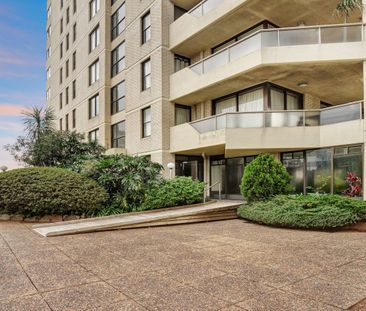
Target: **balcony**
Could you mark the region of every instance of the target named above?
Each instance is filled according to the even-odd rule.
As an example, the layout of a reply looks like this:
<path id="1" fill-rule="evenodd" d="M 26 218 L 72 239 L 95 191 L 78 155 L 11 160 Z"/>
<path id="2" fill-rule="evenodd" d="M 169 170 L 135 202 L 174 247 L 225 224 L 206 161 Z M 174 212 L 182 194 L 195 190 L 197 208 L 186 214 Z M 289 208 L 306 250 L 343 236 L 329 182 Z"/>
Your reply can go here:
<path id="1" fill-rule="evenodd" d="M 171 128 L 171 152 L 178 153 L 199 154 L 203 152 L 209 154 L 214 154 L 220 150 L 219 154 L 225 153 L 232 156 L 237 152 L 242 152 L 246 150 L 268 151 L 273 150 L 288 150 L 323 147 L 359 143 L 363 143 L 363 102 L 360 101 L 324 109 L 283 111 L 225 113 Z"/>
<path id="2" fill-rule="evenodd" d="M 316 66 L 320 67 L 324 75 L 338 75 L 334 63 L 341 68 L 342 72 L 349 70 L 349 75 L 355 72 L 355 63 L 366 58 L 365 31 L 365 25 L 361 24 L 334 25 L 261 30 L 190 66 L 176 73 L 171 76 L 171 100 L 186 104 L 192 104 L 209 99 L 208 94 L 213 98 L 245 88 L 245 82 L 248 86 L 260 83 L 269 79 L 273 80 L 278 75 L 278 84 L 286 84 L 296 71 L 301 70 L 301 65 L 310 70 L 305 70 L 304 74 L 308 75 L 300 78 L 316 82 L 319 75 L 316 70 Z M 240 78 L 240 88 L 236 90 L 235 83 L 236 78 Z M 280 65 L 286 65 L 288 69 L 284 73 L 282 68 L 276 68 Z M 356 79 L 362 79 L 362 69 Z M 347 101 L 347 98 L 339 98 L 339 100 Z M 250 77 L 246 76 L 250 70 Z M 334 103 L 340 103 L 336 99 Z M 330 93 L 334 93 L 333 89 Z"/>
<path id="3" fill-rule="evenodd" d="M 173 52 L 190 57 L 219 44 L 234 35 L 241 32 L 266 19 L 282 27 L 288 27 L 303 24 L 309 25 L 326 24 L 332 24 L 344 21 L 332 13 L 340 0 L 317 1 L 310 8 L 307 0 L 299 0 L 295 1 L 287 0 L 266 1 L 264 5 L 263 0 L 204 0 L 194 7 L 188 12 L 171 24 L 170 29 L 170 47 Z M 355 14 L 350 17 L 349 22 L 356 22 L 360 20 L 359 14 Z"/>

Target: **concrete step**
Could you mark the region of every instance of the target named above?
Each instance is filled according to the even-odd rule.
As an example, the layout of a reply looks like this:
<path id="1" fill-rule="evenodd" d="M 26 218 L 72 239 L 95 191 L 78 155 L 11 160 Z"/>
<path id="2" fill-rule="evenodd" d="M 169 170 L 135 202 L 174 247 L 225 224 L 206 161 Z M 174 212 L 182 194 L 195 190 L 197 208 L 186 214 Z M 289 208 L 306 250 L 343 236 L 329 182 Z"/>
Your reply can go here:
<path id="1" fill-rule="evenodd" d="M 236 201 L 215 201 L 209 203 L 184 207 L 169 208 L 157 210 L 131 213 L 113 216 L 94 218 L 47 224 L 39 224 L 32 227 L 34 231 L 46 237 L 57 236 L 82 233 L 111 230 L 135 228 L 158 226 L 167 225 L 192 223 L 232 219 L 237 218 L 236 209 L 244 202 Z"/>

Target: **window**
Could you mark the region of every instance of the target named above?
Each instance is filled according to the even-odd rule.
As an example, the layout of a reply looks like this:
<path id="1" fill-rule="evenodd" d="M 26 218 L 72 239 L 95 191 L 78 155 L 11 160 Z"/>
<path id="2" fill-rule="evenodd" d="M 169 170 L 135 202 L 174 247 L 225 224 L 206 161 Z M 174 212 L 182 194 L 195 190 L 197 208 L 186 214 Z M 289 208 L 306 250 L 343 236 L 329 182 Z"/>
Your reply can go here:
<path id="1" fill-rule="evenodd" d="M 60 45 L 60 59 L 62 59 L 63 55 L 63 42 L 61 42 Z"/>
<path id="2" fill-rule="evenodd" d="M 95 82 L 99 80 L 99 60 L 98 60 L 92 64 L 89 68 L 89 85 L 91 85 L 95 83 Z"/>
<path id="3" fill-rule="evenodd" d="M 112 68 L 111 73 L 112 71 L 112 77 L 113 77 L 123 70 L 125 67 L 125 44 L 123 41 L 119 46 L 112 51 Z"/>
<path id="4" fill-rule="evenodd" d="M 116 124 L 112 125 L 112 130 L 111 128 L 112 134 L 112 148 L 125 148 L 126 133 L 125 132 L 125 121 L 123 121 Z"/>
<path id="5" fill-rule="evenodd" d="M 183 15 L 187 12 L 187 10 L 175 5 L 174 6 L 174 21 L 181 17 Z"/>
<path id="6" fill-rule="evenodd" d="M 46 73 L 47 80 L 50 79 L 51 75 L 51 69 L 49 66 Z"/>
<path id="7" fill-rule="evenodd" d="M 182 56 L 175 54 L 174 57 L 174 66 L 175 72 L 177 72 L 191 65 L 191 61 L 190 59 L 183 56 Z"/>
<path id="8" fill-rule="evenodd" d="M 64 94 L 60 93 L 59 98 L 59 109 L 61 110 L 63 107 L 63 95 Z"/>
<path id="9" fill-rule="evenodd" d="M 63 0 L 60 0 L 60 7 L 62 10 L 63 6 Z"/>
<path id="10" fill-rule="evenodd" d="M 76 22 L 73 26 L 73 42 L 75 42 L 77 37 L 77 26 Z"/>
<path id="11" fill-rule="evenodd" d="M 89 7 L 90 13 L 89 16 L 91 20 L 98 12 L 100 8 L 100 0 L 92 0 L 91 2 L 90 0 Z"/>
<path id="12" fill-rule="evenodd" d="M 69 114 L 66 114 L 65 119 L 65 130 L 68 131 L 69 129 Z"/>
<path id="13" fill-rule="evenodd" d="M 49 59 L 51 55 L 51 47 L 50 47 L 48 48 L 47 49 L 47 53 L 46 51 L 47 59 Z"/>
<path id="14" fill-rule="evenodd" d="M 151 61 L 152 60 L 148 59 L 142 63 L 141 71 L 142 73 L 142 89 L 143 91 L 150 88 L 151 86 Z"/>
<path id="15" fill-rule="evenodd" d="M 117 0 L 111 0 L 111 6 L 113 6 Z"/>
<path id="16" fill-rule="evenodd" d="M 47 19 L 50 19 L 52 11 L 52 9 L 51 5 L 50 5 L 47 10 Z"/>
<path id="17" fill-rule="evenodd" d="M 75 14 L 77 11 L 77 0 L 73 0 L 73 13 Z"/>
<path id="18" fill-rule="evenodd" d="M 51 25 L 47 28 L 47 38 L 48 40 L 51 35 L 52 30 Z"/>
<path id="19" fill-rule="evenodd" d="M 90 33 L 89 38 L 89 52 L 91 52 L 96 48 L 97 48 L 100 42 L 100 34 L 99 25 Z"/>
<path id="20" fill-rule="evenodd" d="M 63 80 L 63 68 L 60 68 L 60 77 L 59 75 L 60 80 L 59 83 L 62 84 Z"/>
<path id="21" fill-rule="evenodd" d="M 111 89 L 111 110 L 112 114 L 114 114 L 124 110 L 125 108 L 125 81 L 123 81 Z"/>
<path id="22" fill-rule="evenodd" d="M 68 105 L 69 103 L 69 87 L 66 87 L 65 92 L 65 98 L 66 96 L 65 101 L 66 103 L 64 104 Z"/>
<path id="23" fill-rule="evenodd" d="M 69 60 L 67 60 L 65 65 L 66 77 L 66 79 L 69 75 Z"/>
<path id="24" fill-rule="evenodd" d="M 46 92 L 46 99 L 47 101 L 50 100 L 51 96 L 51 91 L 49 87 Z"/>
<path id="25" fill-rule="evenodd" d="M 125 3 L 123 3 L 112 16 L 111 25 L 112 23 L 112 40 L 113 40 L 120 35 L 125 28 Z"/>
<path id="26" fill-rule="evenodd" d="M 142 44 L 143 44 L 150 40 L 151 38 L 151 24 L 150 11 L 149 11 L 142 17 L 141 21 L 141 25 L 142 33 L 141 32 Z"/>
<path id="27" fill-rule="evenodd" d="M 177 104 L 175 106 L 175 125 L 178 125 L 186 123 L 191 122 L 191 107 Z"/>
<path id="28" fill-rule="evenodd" d="M 63 118 L 59 119 L 59 128 L 61 132 L 63 129 L 62 122 L 63 124 L 62 119 Z"/>
<path id="29" fill-rule="evenodd" d="M 76 81 L 75 79 L 72 83 L 72 98 L 75 99 L 76 97 Z"/>
<path id="30" fill-rule="evenodd" d="M 72 66 L 73 72 L 76 68 L 76 51 L 75 51 L 72 56 Z"/>
<path id="31" fill-rule="evenodd" d="M 68 51 L 70 46 L 69 37 L 69 32 L 66 36 L 66 51 Z"/>
<path id="32" fill-rule="evenodd" d="M 66 11 L 66 24 L 68 24 L 70 20 L 70 8 L 68 7 Z"/>
<path id="33" fill-rule="evenodd" d="M 60 34 L 64 33 L 63 32 L 63 18 L 61 18 L 60 23 Z"/>
<path id="34" fill-rule="evenodd" d="M 149 107 L 142 110 L 142 137 L 147 137 L 151 136 L 151 107 Z"/>
<path id="35" fill-rule="evenodd" d="M 97 130 L 94 130 L 88 133 L 88 136 L 89 142 L 98 142 L 99 140 L 99 129 L 95 129 Z"/>
<path id="36" fill-rule="evenodd" d="M 72 128 L 75 128 L 76 126 L 76 109 L 73 109 L 72 112 Z"/>
<path id="37" fill-rule="evenodd" d="M 99 114 L 99 94 L 96 95 L 90 99 L 89 100 L 89 119 L 91 119 L 95 117 Z"/>

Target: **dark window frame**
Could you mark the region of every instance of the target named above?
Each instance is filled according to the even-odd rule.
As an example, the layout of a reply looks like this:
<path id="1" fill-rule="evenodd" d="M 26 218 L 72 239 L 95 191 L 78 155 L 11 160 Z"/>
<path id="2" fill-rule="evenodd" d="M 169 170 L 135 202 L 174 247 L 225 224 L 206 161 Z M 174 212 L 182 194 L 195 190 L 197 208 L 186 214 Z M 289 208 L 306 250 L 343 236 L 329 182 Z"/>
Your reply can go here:
<path id="1" fill-rule="evenodd" d="M 111 19 L 111 39 L 112 41 L 115 39 L 125 30 L 126 24 L 122 30 L 119 29 L 119 27 L 121 23 L 125 23 L 126 19 L 126 6 L 124 1 L 117 10 L 112 14 Z M 124 15 L 120 20 L 119 13 L 119 12 L 122 7 L 124 7 L 125 14 Z"/>
<path id="2" fill-rule="evenodd" d="M 98 116 L 99 114 L 99 106 L 100 102 L 99 93 L 96 94 L 89 98 L 88 103 L 88 119 L 90 120 Z"/>
<path id="3" fill-rule="evenodd" d="M 141 112 L 141 122 L 142 128 L 141 134 L 142 138 L 146 138 L 151 137 L 152 131 L 152 111 L 151 106 L 149 106 L 147 107 L 142 109 Z M 150 121 L 146 121 L 145 118 L 145 111 L 149 111 L 150 113 Z M 150 134 L 145 133 L 147 132 L 145 128 L 146 125 L 149 125 L 150 127 Z"/>
<path id="4" fill-rule="evenodd" d="M 111 76 L 112 78 L 118 74 L 123 70 L 125 69 L 125 64 L 126 50 L 125 41 L 123 41 L 112 51 L 111 56 Z M 122 57 L 118 59 L 115 61 L 114 56 L 119 50 L 120 47 L 123 47 L 124 52 Z M 120 64 L 122 61 L 124 62 L 122 67 L 121 68 Z M 121 56 L 119 55 L 118 55 L 119 57 Z"/>
<path id="5" fill-rule="evenodd" d="M 178 104 L 176 103 L 175 105 L 174 124 L 177 125 L 176 110 L 178 107 L 178 109 L 182 109 L 189 110 L 189 119 L 188 123 L 191 122 L 192 122 L 192 108 L 191 106 L 181 105 L 183 104 Z"/>
<path id="6" fill-rule="evenodd" d="M 145 44 L 146 43 L 151 40 L 151 35 L 152 35 L 151 31 L 152 27 L 151 22 L 151 14 L 149 9 L 141 18 L 141 45 Z M 149 22 L 150 22 L 148 26 L 144 25 L 146 24 L 146 20 L 147 16 L 149 18 Z M 148 36 L 149 33 L 149 38 Z"/>
<path id="7" fill-rule="evenodd" d="M 120 112 L 125 110 L 125 106 L 126 88 L 125 90 L 126 86 L 125 80 L 122 81 L 113 87 L 111 89 L 111 114 L 113 115 Z M 119 93 L 118 96 L 115 100 L 113 95 L 115 90 L 118 90 L 118 88 L 122 83 L 124 88 L 124 94 L 121 96 Z M 122 109 L 118 109 L 119 107 L 119 103 L 123 98 L 123 107 Z M 117 95 L 117 91 L 116 92 Z"/>
<path id="8" fill-rule="evenodd" d="M 111 144 L 112 148 L 120 148 L 124 149 L 126 146 L 126 123 L 124 119 L 123 121 L 121 121 L 112 125 L 111 126 Z M 124 128 L 124 132 L 123 130 L 124 135 L 118 136 L 116 136 L 117 130 L 116 130 L 119 124 L 123 124 Z M 122 146 L 120 145 L 120 141 L 122 141 Z"/>
<path id="9" fill-rule="evenodd" d="M 141 90 L 143 91 L 147 90 L 151 88 L 152 80 L 151 82 L 152 69 L 151 62 L 151 58 L 149 58 L 145 60 L 141 63 Z M 147 75 L 146 72 L 145 65 L 148 63 L 150 63 L 150 71 Z M 147 78 L 150 78 L 150 85 L 148 88 L 147 85 Z"/>

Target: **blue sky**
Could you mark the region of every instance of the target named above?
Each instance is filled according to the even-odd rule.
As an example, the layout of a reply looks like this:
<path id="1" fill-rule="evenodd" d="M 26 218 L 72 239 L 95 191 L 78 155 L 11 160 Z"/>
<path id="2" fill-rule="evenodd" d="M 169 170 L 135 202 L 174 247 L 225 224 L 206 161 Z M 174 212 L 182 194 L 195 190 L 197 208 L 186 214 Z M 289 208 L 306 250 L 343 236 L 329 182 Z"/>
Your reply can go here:
<path id="1" fill-rule="evenodd" d="M 7 152 L 3 150 L 3 146 L 9 143 L 13 143 L 17 136 L 21 135 L 23 129 L 21 119 L 21 111 L 35 105 L 43 105 L 45 101 L 45 51 L 46 39 L 45 35 L 46 21 L 46 0 L 0 0 L 0 165 L 6 165 L 13 168 L 16 165 Z"/>

